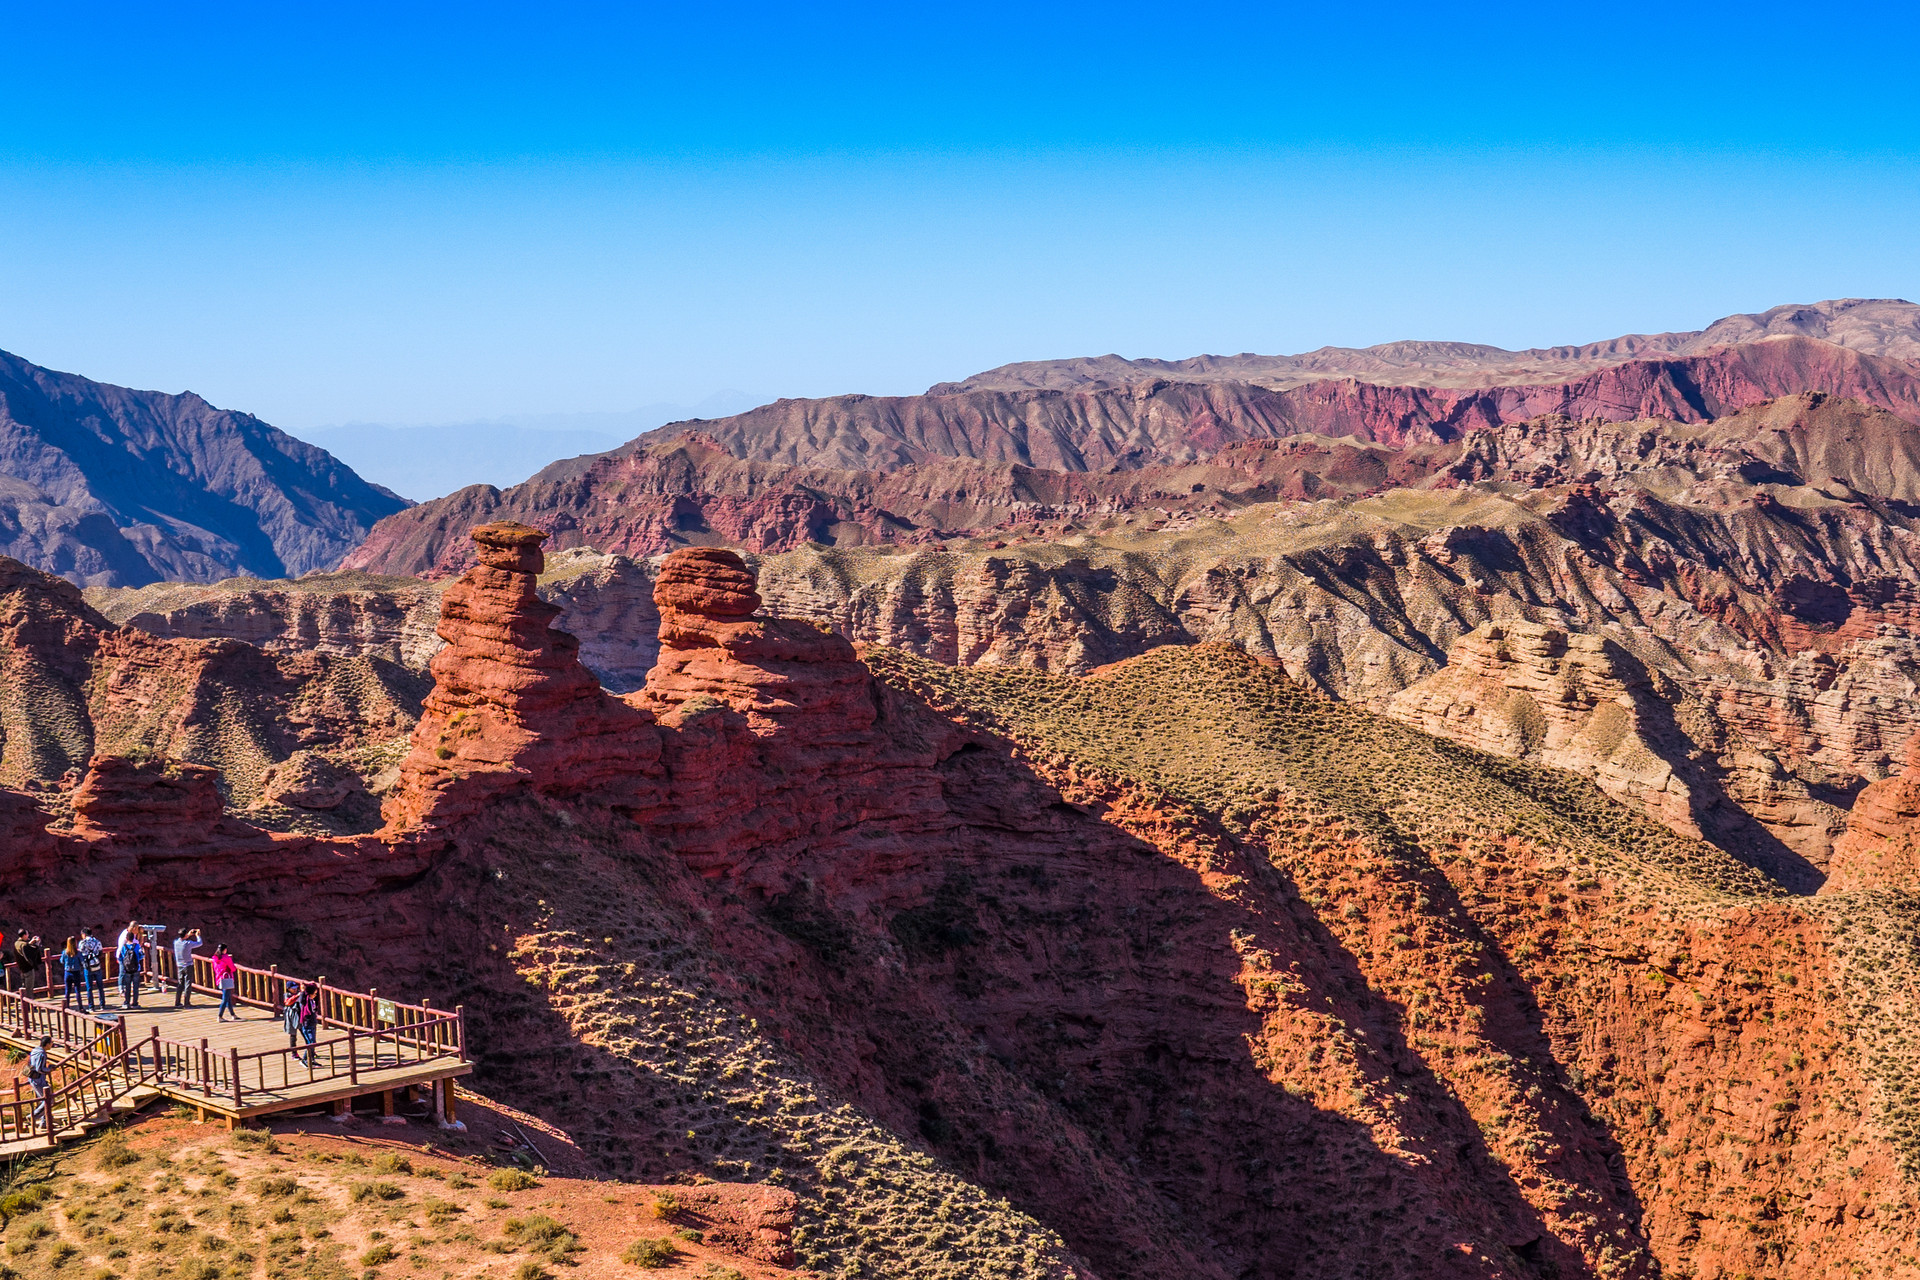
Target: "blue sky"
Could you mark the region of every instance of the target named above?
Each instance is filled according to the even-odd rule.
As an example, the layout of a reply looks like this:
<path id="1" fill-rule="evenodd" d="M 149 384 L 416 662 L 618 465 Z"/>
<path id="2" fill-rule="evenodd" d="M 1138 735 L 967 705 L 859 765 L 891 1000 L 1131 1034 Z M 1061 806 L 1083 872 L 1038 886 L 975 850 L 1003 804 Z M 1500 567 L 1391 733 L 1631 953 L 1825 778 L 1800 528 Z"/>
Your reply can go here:
<path id="1" fill-rule="evenodd" d="M 620 410 L 732 388 L 765 396 L 908 392 L 1008 360 L 1106 352 L 1171 356 L 1439 336 L 1526 346 L 1704 324 L 1724 313 L 1837 295 L 1920 296 L 1920 111 L 1913 8 L 1737 5 L 1489 6 L 489 6 L 9 6 L 6 111 L 0 113 L 0 348 L 104 380 L 199 393 L 288 427 Z"/>

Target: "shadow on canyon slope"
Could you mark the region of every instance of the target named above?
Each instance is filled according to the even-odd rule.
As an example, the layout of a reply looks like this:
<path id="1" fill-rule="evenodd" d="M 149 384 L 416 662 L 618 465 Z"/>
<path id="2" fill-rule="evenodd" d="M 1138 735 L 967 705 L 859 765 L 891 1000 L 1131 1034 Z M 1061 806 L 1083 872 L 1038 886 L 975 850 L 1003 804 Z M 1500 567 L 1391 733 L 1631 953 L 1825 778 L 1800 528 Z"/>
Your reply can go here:
<path id="1" fill-rule="evenodd" d="M 583 1030 L 566 980 L 542 992 L 502 942 L 534 931 L 596 943 L 608 964 L 664 974 L 698 956 L 711 992 L 793 1057 L 789 1071 L 935 1153 L 947 1166 L 1053 1227 L 1105 1277 L 1583 1273 L 1586 1263 L 1529 1205 L 1466 1111 L 1405 1041 L 1404 1010 L 1371 990 L 1358 963 L 1300 902 L 1287 873 L 1216 831 L 1253 901 L 1223 901 L 1196 871 L 1075 804 L 1014 759 L 1007 743 L 978 734 L 938 763 L 949 823 L 909 867 L 850 886 L 844 856 L 881 832 L 820 832 L 828 851 L 775 898 L 746 902 L 722 880 L 701 880 L 634 830 L 587 839 L 547 813 L 495 824 L 487 843 L 444 865 L 431 892 L 472 926 L 472 940 L 441 952 L 478 961 L 437 974 L 462 988 L 482 1056 L 481 1083 L 566 1125 L 616 1175 L 654 1179 L 713 1168 L 713 1151 L 681 1138 L 738 1125 L 708 1081 L 691 1081 L 683 1051 L 611 1048 Z M 1372 1052 L 1346 1079 L 1408 1108 L 1389 1151 L 1369 1126 L 1274 1083 L 1255 1061 L 1276 1035 L 1237 978 L 1249 947 L 1309 972 L 1302 1003 L 1365 1032 Z M 1518 1056 L 1551 1061 L 1538 1009 L 1503 960 L 1498 966 L 1500 1041 Z M 1555 1140 L 1617 1169 L 1619 1153 L 1564 1086 L 1551 1109 Z M 638 946 L 604 944 L 665 902 L 675 921 Z M 1640 1206 L 1604 1172 L 1594 1196 L 1636 1228 Z M 719 1149 L 780 1164 L 780 1141 L 718 1138 Z M 1430 870 L 1419 883 L 1472 929 L 1442 876 Z M 788 1155 L 796 1189 L 819 1188 L 818 1167 Z M 893 718 L 926 714 L 888 689 Z M 1326 1088 L 1345 1087 L 1330 1060 Z"/>

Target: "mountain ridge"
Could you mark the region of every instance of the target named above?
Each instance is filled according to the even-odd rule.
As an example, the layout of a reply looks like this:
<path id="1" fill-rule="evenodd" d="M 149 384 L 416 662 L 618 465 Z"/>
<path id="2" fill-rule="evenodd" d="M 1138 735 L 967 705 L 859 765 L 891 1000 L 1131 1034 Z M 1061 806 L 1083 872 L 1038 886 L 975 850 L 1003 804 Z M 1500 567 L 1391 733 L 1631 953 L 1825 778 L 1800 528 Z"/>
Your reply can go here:
<path id="1" fill-rule="evenodd" d="M 333 567 L 382 517 L 405 509 L 407 501 L 368 482 L 322 449 L 294 438 L 249 414 L 219 409 L 195 393 L 143 392 L 45 368 L 0 351 L 0 553 L 90 586 L 138 585 L 161 580 L 211 581 L 244 572 L 270 579 Z"/>
<path id="2" fill-rule="evenodd" d="M 1185 381 L 1249 381 L 1278 390 L 1326 376 L 1348 374 L 1389 385 L 1426 381 L 1434 385 L 1498 385 L 1538 379 L 1556 372 L 1569 377 L 1633 358 L 1700 355 L 1714 348 L 1776 336 L 1807 336 L 1869 354 L 1911 363 L 1920 362 L 1920 307 L 1903 299 L 1848 299 L 1776 306 L 1764 312 L 1728 315 L 1700 330 L 1626 335 L 1594 342 L 1508 350 L 1494 345 L 1442 340 L 1397 340 L 1362 348 L 1327 346 L 1294 355 L 1204 355 L 1176 360 L 1104 356 L 1016 362 L 928 388 L 929 396 L 975 390 L 1070 389 L 1090 385 L 1119 385 L 1161 377 Z"/>

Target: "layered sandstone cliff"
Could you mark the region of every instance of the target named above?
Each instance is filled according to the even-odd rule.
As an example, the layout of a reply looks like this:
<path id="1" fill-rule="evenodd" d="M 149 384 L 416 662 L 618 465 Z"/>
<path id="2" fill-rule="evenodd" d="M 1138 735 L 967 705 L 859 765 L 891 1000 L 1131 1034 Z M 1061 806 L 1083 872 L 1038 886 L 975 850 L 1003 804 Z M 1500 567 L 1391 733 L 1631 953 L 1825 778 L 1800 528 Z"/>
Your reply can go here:
<path id="1" fill-rule="evenodd" d="M 387 766 L 382 754 L 412 729 L 426 688 L 415 672 L 375 655 L 344 656 L 311 650 L 270 653 L 235 639 L 161 640 L 133 628 L 116 628 L 88 605 L 71 585 L 12 561 L 0 560 L 0 785 L 50 784 L 78 774 L 94 755 L 162 757 L 216 768 L 227 800 L 238 808 L 260 801 L 265 777 L 301 751 L 324 753 L 345 770 L 372 778 Z M 267 821 L 333 831 L 339 824 L 282 806 L 259 815 Z"/>
<path id="2" fill-rule="evenodd" d="M 326 961 L 465 1002 L 485 1081 L 563 1126 L 615 1177 L 777 1179 L 795 1193 L 797 1260 L 813 1270 L 1018 1277 L 1530 1276 L 1779 1273 L 1836 1277 L 1895 1262 L 1916 1248 L 1917 1107 L 1899 1029 L 1920 989 L 1899 908 L 1882 892 L 1795 900 L 1722 853 L 1615 806 L 1576 775 L 1466 750 L 1308 691 L 1229 645 L 1166 646 L 1086 678 L 868 654 L 804 622 L 767 617 L 751 565 L 725 551 L 676 552 L 659 569 L 660 657 L 644 690 L 623 701 L 598 690 L 538 594 L 539 531 L 500 525 L 476 531 L 484 563 L 448 590 L 436 684 L 382 837 L 329 841 L 256 832 L 219 815 L 203 772 L 95 761 L 73 833 L 39 829 L 16 797 L 0 797 L 0 882 L 33 918 L 140 897 L 246 939 L 257 957 L 289 964 L 320 928 L 348 950 Z M 1481 680 L 1559 707 L 1486 741 L 1598 753 L 1606 697 L 1636 694 L 1620 655 L 1540 631 L 1502 661 L 1483 655 Z M 144 845 L 130 828 L 141 816 L 173 834 Z M 85 873 L 45 876 L 49 855 Z"/>
<path id="3" fill-rule="evenodd" d="M 439 591 L 434 585 L 407 578 L 385 578 L 343 572 L 270 582 L 241 578 L 208 584 L 169 582 L 137 588 L 91 588 L 86 600 L 111 622 L 163 638 L 240 640 L 269 652 L 318 652 L 342 656 L 372 656 L 421 671 L 441 644 L 435 635 L 439 612 Z"/>
<path id="4" fill-rule="evenodd" d="M 511 522 L 496 522 L 472 531 L 481 561 L 442 595 L 438 633 L 447 644 L 431 661 L 435 687 L 426 699 L 396 791 L 384 808 L 389 826 L 412 827 L 429 820 L 444 824 L 473 814 L 501 792 L 525 784 L 544 791 L 584 792 L 614 780 L 630 782 L 650 772 L 659 750 L 651 713 L 607 697 L 594 677 L 580 662 L 578 641 L 548 625 L 562 610 L 541 600 L 535 590 L 546 533 Z"/>

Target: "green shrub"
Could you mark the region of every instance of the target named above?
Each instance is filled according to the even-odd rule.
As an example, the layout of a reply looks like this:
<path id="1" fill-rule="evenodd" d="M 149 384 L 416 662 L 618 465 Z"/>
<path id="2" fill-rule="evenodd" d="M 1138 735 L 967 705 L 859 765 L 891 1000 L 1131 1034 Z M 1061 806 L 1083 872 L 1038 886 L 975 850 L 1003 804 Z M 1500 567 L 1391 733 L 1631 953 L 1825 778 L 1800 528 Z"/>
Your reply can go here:
<path id="1" fill-rule="evenodd" d="M 283 1175 L 263 1178 L 256 1182 L 255 1187 L 256 1194 L 262 1198 L 294 1195 L 299 1189 L 299 1184 L 295 1178 Z"/>
<path id="2" fill-rule="evenodd" d="M 390 1182 L 376 1181 L 368 1183 L 353 1183 L 350 1189 L 350 1199 L 356 1203 L 372 1200 L 389 1201 L 403 1198 L 406 1192 Z"/>
<path id="3" fill-rule="evenodd" d="M 566 1227 L 545 1214 L 536 1214 L 523 1219 L 509 1219 L 504 1225 L 505 1234 L 520 1245 L 542 1254 L 554 1262 L 566 1262 L 572 1254 L 582 1251 L 578 1238 Z"/>
<path id="4" fill-rule="evenodd" d="M 34 1212 L 45 1205 L 52 1197 L 51 1186 L 46 1183 L 38 1183 L 27 1187 L 8 1191 L 4 1196 L 0 1196 L 0 1217 L 8 1220 Z"/>
<path id="5" fill-rule="evenodd" d="M 113 1170 L 137 1163 L 142 1159 L 128 1147 L 124 1133 L 118 1129 L 113 1129 L 100 1139 L 96 1146 L 96 1166 L 103 1170 Z"/>
<path id="6" fill-rule="evenodd" d="M 405 1157 L 390 1152 L 379 1156 L 372 1161 L 373 1172 L 388 1174 L 412 1174 L 414 1170 L 410 1161 Z"/>
<path id="7" fill-rule="evenodd" d="M 493 1172 L 488 1179 L 488 1185 L 496 1191 L 509 1192 L 531 1189 L 539 1185 L 538 1181 L 531 1175 L 520 1169 L 500 1169 Z"/>
<path id="8" fill-rule="evenodd" d="M 522 1263 L 513 1273 L 513 1280 L 545 1280 L 549 1273 L 545 1269 L 538 1261 L 529 1260 Z"/>
<path id="9" fill-rule="evenodd" d="M 628 1246 L 621 1256 L 625 1263 L 645 1269 L 663 1269 L 673 1265 L 679 1253 L 668 1238 L 658 1238 L 636 1241 Z"/>
<path id="10" fill-rule="evenodd" d="M 429 1221 L 437 1225 L 443 1224 L 465 1211 L 460 1205 L 434 1197 L 428 1197 L 422 1203 L 422 1208 Z"/>
<path id="11" fill-rule="evenodd" d="M 393 1260 L 398 1255 L 390 1242 L 383 1241 L 374 1245 L 359 1257 L 359 1262 L 364 1267 L 377 1267 Z"/>
<path id="12" fill-rule="evenodd" d="M 681 1209 L 675 1196 L 670 1192 L 663 1192 L 654 1199 L 650 1207 L 652 1215 L 655 1219 L 663 1221 L 672 1221 Z"/>

